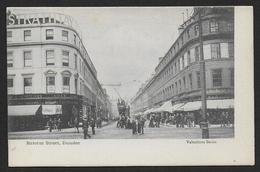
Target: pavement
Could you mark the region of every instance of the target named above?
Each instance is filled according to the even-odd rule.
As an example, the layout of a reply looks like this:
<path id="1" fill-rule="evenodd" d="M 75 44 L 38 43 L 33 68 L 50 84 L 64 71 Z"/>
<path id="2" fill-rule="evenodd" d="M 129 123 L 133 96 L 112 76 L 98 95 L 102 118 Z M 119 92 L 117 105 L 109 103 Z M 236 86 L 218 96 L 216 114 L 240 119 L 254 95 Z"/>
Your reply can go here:
<path id="1" fill-rule="evenodd" d="M 92 135 L 90 127 L 89 130 L 89 134 L 91 135 L 91 139 L 171 139 L 169 138 L 178 139 L 201 139 L 201 129 L 197 126 L 194 128 L 178 128 L 174 125 L 161 125 L 160 128 L 152 128 L 144 127 L 144 135 L 133 135 L 131 129 L 124 129 L 116 127 L 116 122 L 108 123 L 101 128 L 95 128 L 97 134 Z M 68 128 L 66 129 L 62 129 L 62 131 L 57 131 L 55 130 L 51 133 L 47 130 L 30 131 L 16 132 L 8 132 L 8 139 L 83 139 L 83 131 L 81 127 L 78 134 L 75 128 Z M 222 128 L 217 125 L 210 125 L 209 132 L 210 138 L 234 138 L 234 127 L 228 127 Z"/>

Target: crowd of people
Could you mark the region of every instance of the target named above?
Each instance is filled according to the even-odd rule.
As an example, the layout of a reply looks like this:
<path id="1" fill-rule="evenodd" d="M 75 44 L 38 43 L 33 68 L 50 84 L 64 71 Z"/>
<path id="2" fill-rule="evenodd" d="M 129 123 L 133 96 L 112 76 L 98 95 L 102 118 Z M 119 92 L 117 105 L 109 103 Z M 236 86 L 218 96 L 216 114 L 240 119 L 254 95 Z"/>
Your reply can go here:
<path id="1" fill-rule="evenodd" d="M 83 131 L 84 137 L 84 139 L 88 138 L 92 138 L 91 137 L 88 133 L 88 129 L 90 126 L 92 133 L 92 135 L 95 135 L 95 127 L 97 128 L 101 128 L 102 124 L 102 119 L 99 117 L 96 118 L 96 119 L 93 117 L 86 117 L 86 116 L 82 119 L 82 123 L 80 126 L 80 120 L 77 118 L 72 119 L 74 120 L 68 121 L 68 126 L 71 127 L 75 128 L 77 133 L 80 133 L 79 129 L 81 125 Z M 54 118 L 49 118 L 48 122 L 47 120 L 47 125 L 49 132 L 52 132 L 54 130 L 61 131 L 62 129 L 62 122 L 61 118 L 56 118 L 56 117 Z"/>
<path id="2" fill-rule="evenodd" d="M 133 119 L 131 120 L 132 119 L 128 116 L 124 115 L 120 115 L 119 119 L 117 121 L 117 128 L 133 129 L 132 130 L 132 134 L 134 135 L 138 134 L 139 135 L 144 134 L 144 128 L 146 119 L 145 118 L 141 116 L 131 118 Z"/>
<path id="3" fill-rule="evenodd" d="M 148 127 L 160 127 L 160 124 L 168 124 L 175 125 L 177 129 L 178 128 L 182 128 L 186 127 L 190 128 L 195 127 L 198 125 L 200 126 L 200 122 L 203 120 L 202 115 L 200 111 L 188 112 L 179 111 L 179 112 L 170 113 L 166 112 L 160 113 L 152 113 L 148 115 L 149 123 Z M 208 111 L 206 114 L 206 119 L 209 124 L 213 124 L 220 125 L 220 127 L 228 127 L 233 126 L 234 122 L 234 114 L 232 110 L 221 111 L 219 110 L 211 110 L 213 111 Z"/>
<path id="4" fill-rule="evenodd" d="M 49 118 L 49 121 L 47 123 L 48 129 L 49 127 L 49 132 L 53 132 L 51 131 L 54 130 L 61 131 L 62 125 L 61 127 L 62 123 L 61 118 L 56 119 L 58 118 L 51 119 L 53 118 Z"/>
<path id="5" fill-rule="evenodd" d="M 144 130 L 145 122 L 146 121 L 145 118 L 141 117 L 137 117 L 136 119 L 133 119 L 131 125 L 132 123 L 132 134 L 134 135 L 138 134 L 139 135 L 144 134 Z"/>

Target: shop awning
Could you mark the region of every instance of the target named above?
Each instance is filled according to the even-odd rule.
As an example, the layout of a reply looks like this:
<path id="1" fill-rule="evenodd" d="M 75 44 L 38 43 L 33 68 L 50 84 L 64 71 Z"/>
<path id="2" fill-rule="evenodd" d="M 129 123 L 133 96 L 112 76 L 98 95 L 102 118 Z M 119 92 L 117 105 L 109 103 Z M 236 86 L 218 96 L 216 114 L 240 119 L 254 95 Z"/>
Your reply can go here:
<path id="1" fill-rule="evenodd" d="M 160 107 L 162 106 L 156 108 L 152 108 L 154 109 L 150 112 L 158 113 L 156 112 L 160 112 Z"/>
<path id="2" fill-rule="evenodd" d="M 207 100 L 207 109 L 225 109 L 234 108 L 234 99 L 223 99 L 219 100 Z M 184 111 L 193 111 L 201 109 L 202 102 L 200 101 L 195 101 L 193 102 L 189 102 L 187 103 L 182 107 Z"/>
<path id="3" fill-rule="evenodd" d="M 150 113 L 154 112 L 155 108 L 151 108 L 147 110 L 144 112 L 145 115 Z"/>
<path id="4" fill-rule="evenodd" d="M 220 100 L 207 100 L 207 109 L 225 109 L 234 108 L 234 99 L 224 99 Z"/>
<path id="5" fill-rule="evenodd" d="M 201 109 L 201 101 L 195 101 L 193 102 L 188 102 L 182 107 L 183 111 L 193 111 Z"/>
<path id="6" fill-rule="evenodd" d="M 172 112 L 177 111 L 183 111 L 183 109 L 182 108 L 185 103 L 179 103 L 174 105 L 173 105 L 171 109 Z"/>
<path id="7" fill-rule="evenodd" d="M 60 105 L 42 105 L 42 114 L 45 115 L 51 115 L 62 114 L 62 106 Z"/>
<path id="8" fill-rule="evenodd" d="M 35 115 L 40 106 L 41 105 L 17 105 L 15 106 L 8 106 L 8 116 L 31 116 Z"/>
<path id="9" fill-rule="evenodd" d="M 156 112 L 171 112 L 172 108 L 172 104 L 171 101 L 168 101 L 166 102 L 160 107 L 156 109 Z"/>

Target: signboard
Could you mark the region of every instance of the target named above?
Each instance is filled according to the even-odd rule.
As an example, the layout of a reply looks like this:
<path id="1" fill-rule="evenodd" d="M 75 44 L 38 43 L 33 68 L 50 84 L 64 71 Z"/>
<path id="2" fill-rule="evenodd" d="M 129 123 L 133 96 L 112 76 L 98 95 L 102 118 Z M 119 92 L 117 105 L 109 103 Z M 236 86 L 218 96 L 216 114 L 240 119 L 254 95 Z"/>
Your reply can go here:
<path id="1" fill-rule="evenodd" d="M 71 17 L 62 14 L 54 13 L 42 13 L 32 14 L 24 14 L 16 15 L 12 13 L 9 10 L 9 12 L 7 15 L 7 24 L 10 25 L 38 25 L 52 23 L 56 23 L 65 25 L 70 26 L 72 27 L 73 23 Z"/>
<path id="2" fill-rule="evenodd" d="M 49 115 L 62 114 L 62 106 L 60 105 L 42 105 L 42 114 L 45 115 Z"/>

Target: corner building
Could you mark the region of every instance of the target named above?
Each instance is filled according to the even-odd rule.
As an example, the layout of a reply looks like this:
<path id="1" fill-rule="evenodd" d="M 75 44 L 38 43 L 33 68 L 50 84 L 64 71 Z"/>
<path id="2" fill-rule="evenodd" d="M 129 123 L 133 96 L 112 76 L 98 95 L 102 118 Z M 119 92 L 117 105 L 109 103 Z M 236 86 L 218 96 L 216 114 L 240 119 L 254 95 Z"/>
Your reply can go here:
<path id="1" fill-rule="evenodd" d="M 7 66 L 8 70 L 7 74 L 8 84 L 8 108 L 9 130 L 27 130 L 43 128 L 50 117 L 60 117 L 65 128 L 77 117 L 79 118 L 86 113 L 96 114 L 96 109 L 106 112 L 107 96 L 100 84 L 97 78 L 97 72 L 83 44 L 81 36 L 76 23 L 71 17 L 62 14 L 48 13 L 13 14 L 8 11 L 7 18 Z M 76 112 L 71 111 L 75 106 Z"/>
<path id="2" fill-rule="evenodd" d="M 189 102 L 201 100 L 200 67 L 199 61 L 200 57 L 198 17 L 198 11 L 201 8 L 194 8 L 193 15 L 179 27 L 179 35 L 177 39 L 166 53 L 165 56 L 159 59 L 159 63 L 155 69 L 155 75 L 141 88 L 139 90 L 133 99 L 131 105 L 135 113 L 144 111 L 147 109 L 160 106 L 165 102 L 170 100 L 172 104 L 180 102 Z M 234 99 L 234 8 L 230 7 L 226 7 L 218 8 L 219 7 L 209 8 L 205 7 L 202 11 L 201 17 L 202 25 L 203 50 L 206 70 L 206 88 L 207 100 Z"/>

